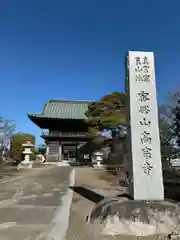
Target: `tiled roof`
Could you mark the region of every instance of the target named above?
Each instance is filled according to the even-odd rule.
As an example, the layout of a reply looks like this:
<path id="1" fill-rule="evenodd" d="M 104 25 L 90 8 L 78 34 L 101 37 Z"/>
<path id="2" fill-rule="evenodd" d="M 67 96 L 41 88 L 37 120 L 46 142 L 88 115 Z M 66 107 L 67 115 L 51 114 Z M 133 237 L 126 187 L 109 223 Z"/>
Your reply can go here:
<path id="1" fill-rule="evenodd" d="M 86 119 L 85 113 L 88 109 L 88 105 L 92 102 L 90 101 L 77 101 L 59 100 L 49 100 L 44 106 L 42 114 L 30 114 L 28 115 L 32 117 L 49 118 L 70 119 Z"/>

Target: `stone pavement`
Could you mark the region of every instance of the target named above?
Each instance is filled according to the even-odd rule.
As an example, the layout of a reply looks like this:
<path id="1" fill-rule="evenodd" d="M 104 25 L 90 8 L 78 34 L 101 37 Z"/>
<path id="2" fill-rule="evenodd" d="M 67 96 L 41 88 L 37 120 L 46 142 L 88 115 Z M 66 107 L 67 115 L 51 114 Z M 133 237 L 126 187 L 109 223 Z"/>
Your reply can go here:
<path id="1" fill-rule="evenodd" d="M 5 179 L 1 178 L 0 183 L 0 240 L 33 240 L 48 239 L 50 240 L 63 239 L 61 234 L 65 234 L 61 230 L 62 225 L 64 229 L 67 227 L 69 215 L 68 210 L 68 204 L 71 205 L 71 197 L 68 192 L 68 185 L 73 184 L 72 167 L 67 167 L 48 166 L 44 167 L 33 169 L 17 174 L 16 175 Z M 71 184 L 69 181 L 71 175 Z"/>
<path id="2" fill-rule="evenodd" d="M 103 224 L 91 224 L 87 223 L 86 218 L 91 212 L 95 206 L 95 202 L 99 201 L 102 197 L 113 197 L 123 193 L 126 193 L 127 189 L 118 185 L 117 177 L 107 173 L 105 170 L 98 170 L 87 167 L 81 167 L 79 168 L 75 168 L 76 172 L 76 177 L 75 186 L 78 190 L 74 191 L 73 199 L 72 202 L 68 229 L 66 233 L 66 240 L 120 240 L 118 239 L 127 240 L 141 240 L 139 239 L 148 240 L 159 240 L 166 239 L 163 237 L 153 236 L 141 237 L 122 235 L 115 236 L 103 235 L 102 232 L 103 228 Z M 85 189 L 90 190 L 88 195 Z M 96 194 L 92 193 L 95 192 Z"/>
<path id="3" fill-rule="evenodd" d="M 66 236 L 66 240 L 110 240 L 114 240 L 114 237 L 104 236 L 101 235 L 101 226 L 88 224 L 85 219 L 87 215 L 89 215 L 92 210 L 95 206 L 93 201 L 96 201 L 95 197 L 92 193 L 92 200 L 89 200 L 91 196 L 88 199 L 81 194 L 74 192 L 73 199 L 71 207 L 71 211 L 68 230 Z M 76 172 L 76 177 L 75 186 L 80 187 L 91 190 L 104 197 L 115 196 L 121 193 L 116 189 L 119 187 L 116 180 L 116 177 L 111 177 L 111 182 L 104 180 L 107 174 L 104 170 L 99 170 L 93 169 L 89 167 L 82 167 L 78 168 L 75 168 Z"/>

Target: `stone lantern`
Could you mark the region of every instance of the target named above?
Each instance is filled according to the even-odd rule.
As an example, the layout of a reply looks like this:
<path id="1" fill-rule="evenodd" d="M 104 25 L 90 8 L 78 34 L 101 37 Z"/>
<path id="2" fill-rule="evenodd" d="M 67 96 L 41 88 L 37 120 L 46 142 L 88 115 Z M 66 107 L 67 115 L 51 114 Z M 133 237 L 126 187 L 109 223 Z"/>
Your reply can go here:
<path id="1" fill-rule="evenodd" d="M 103 157 L 103 153 L 101 152 L 94 152 L 92 156 L 93 164 L 94 162 L 93 167 L 102 167 Z"/>
<path id="2" fill-rule="evenodd" d="M 23 148 L 24 149 L 22 153 L 24 154 L 24 160 L 20 163 L 19 168 L 32 168 L 32 160 L 31 162 L 30 157 L 32 153 L 32 147 L 34 147 L 34 146 L 31 142 L 27 142 L 27 143 L 22 144 Z"/>

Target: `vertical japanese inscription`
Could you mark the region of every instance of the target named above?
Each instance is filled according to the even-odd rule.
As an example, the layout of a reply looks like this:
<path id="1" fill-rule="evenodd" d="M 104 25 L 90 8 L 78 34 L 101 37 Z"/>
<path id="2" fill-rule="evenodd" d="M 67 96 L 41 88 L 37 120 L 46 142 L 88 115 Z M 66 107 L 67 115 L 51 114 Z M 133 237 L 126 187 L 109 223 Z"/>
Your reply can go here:
<path id="1" fill-rule="evenodd" d="M 133 182 L 130 190 L 132 193 L 135 200 L 164 200 L 164 193 L 161 158 L 160 143 L 158 117 L 158 111 L 155 74 L 154 59 L 154 54 L 151 52 L 129 51 L 126 60 L 126 76 L 125 80 L 126 85 L 128 122 L 130 124 L 129 139 L 128 137 L 131 162 L 129 166 L 132 171 L 133 177 Z"/>
<path id="2" fill-rule="evenodd" d="M 149 83 L 151 77 L 149 72 L 150 64 L 147 57 L 146 56 L 141 59 L 140 57 L 135 57 L 136 67 L 135 66 L 136 78 L 136 82 L 143 83 Z"/>
<path id="3" fill-rule="evenodd" d="M 153 167 L 151 163 L 152 154 L 152 150 L 151 146 L 152 138 L 151 134 L 148 129 L 151 125 L 151 120 L 148 119 L 148 114 L 150 113 L 151 109 L 149 103 L 150 97 L 150 93 L 142 90 L 141 91 L 137 93 L 138 101 L 139 99 L 140 105 L 138 111 L 141 115 L 142 117 L 139 121 L 139 123 L 142 128 L 142 132 L 140 135 L 140 144 L 144 146 L 141 149 L 141 153 L 144 159 L 144 163 L 142 166 L 142 168 L 144 172 L 147 176 L 151 174 Z M 135 79 L 138 84 L 141 83 L 146 83 L 146 84 L 150 83 L 151 78 L 149 72 L 150 64 L 147 57 L 146 56 L 142 58 L 138 57 L 135 57 Z M 143 85 L 142 88 L 143 90 Z"/>

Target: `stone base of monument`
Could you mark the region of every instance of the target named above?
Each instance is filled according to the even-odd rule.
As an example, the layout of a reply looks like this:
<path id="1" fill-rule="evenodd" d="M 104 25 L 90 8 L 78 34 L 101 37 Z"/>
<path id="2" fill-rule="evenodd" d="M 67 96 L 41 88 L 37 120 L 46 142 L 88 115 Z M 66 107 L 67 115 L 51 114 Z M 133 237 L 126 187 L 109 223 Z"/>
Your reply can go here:
<path id="1" fill-rule="evenodd" d="M 25 161 L 21 161 L 20 165 L 19 163 L 17 168 L 18 170 L 21 169 L 28 169 L 32 168 L 32 166 L 33 162 L 31 161 L 23 160 Z"/>
<path id="2" fill-rule="evenodd" d="M 123 235 L 140 236 L 148 236 L 153 235 L 160 236 L 158 235 L 166 236 L 170 239 L 175 238 L 179 239 L 180 235 L 180 206 L 172 202 L 164 201 L 140 201 L 130 200 L 123 198 L 107 198 L 97 204 L 87 219 L 89 223 L 96 224 L 102 224 L 102 235 Z"/>

